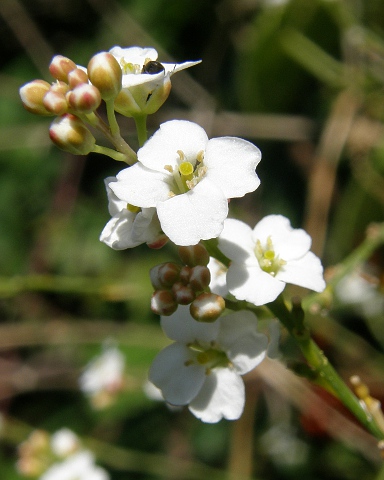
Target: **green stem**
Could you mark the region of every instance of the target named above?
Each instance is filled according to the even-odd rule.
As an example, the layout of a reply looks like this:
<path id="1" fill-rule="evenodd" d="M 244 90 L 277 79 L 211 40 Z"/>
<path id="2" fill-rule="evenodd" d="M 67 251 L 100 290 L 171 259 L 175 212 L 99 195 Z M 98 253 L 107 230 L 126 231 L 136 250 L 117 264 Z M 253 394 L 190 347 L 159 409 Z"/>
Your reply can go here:
<path id="1" fill-rule="evenodd" d="M 138 115 L 134 116 L 134 118 L 135 123 L 138 137 L 139 147 L 143 146 L 147 139 L 148 138 L 147 131 L 146 123 L 147 115 Z"/>
<path id="2" fill-rule="evenodd" d="M 378 439 L 384 439 L 384 433 L 378 426 L 372 417 L 363 407 L 358 399 L 344 382 L 329 362 L 327 358 L 310 336 L 309 330 L 303 324 L 303 328 L 297 328 L 295 320 L 284 302 L 281 296 L 273 302 L 267 305 L 273 314 L 277 316 L 282 323 L 287 329 L 298 345 L 310 366 L 318 376 L 320 381 L 327 384 L 332 391 L 360 422 L 366 428 Z"/>
<path id="3" fill-rule="evenodd" d="M 97 145 L 95 145 L 93 151 L 94 153 L 98 153 L 103 154 L 112 158 L 115 160 L 124 162 L 129 163 L 125 154 L 109 148 Z"/>

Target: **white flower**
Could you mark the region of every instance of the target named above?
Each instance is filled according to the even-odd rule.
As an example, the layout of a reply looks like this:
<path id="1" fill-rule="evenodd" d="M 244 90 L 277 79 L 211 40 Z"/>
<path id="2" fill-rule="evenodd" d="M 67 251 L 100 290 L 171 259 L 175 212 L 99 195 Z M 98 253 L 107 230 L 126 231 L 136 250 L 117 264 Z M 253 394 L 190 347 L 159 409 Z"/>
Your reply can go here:
<path id="1" fill-rule="evenodd" d="M 119 199 L 113 192 L 110 185 L 117 181 L 115 177 L 106 177 L 105 182 L 109 204 L 108 209 L 112 217 L 105 226 L 100 236 L 100 240 L 115 250 L 120 250 L 130 248 L 146 243 L 153 248 L 157 248 L 164 245 L 167 239 L 162 232 L 155 208 L 146 208 L 142 209 L 130 206 L 124 201 Z"/>
<path id="2" fill-rule="evenodd" d="M 95 407 L 101 408 L 108 405 L 116 393 L 122 389 L 124 381 L 125 358 L 121 352 L 115 347 L 111 346 L 105 348 L 104 352 L 90 361 L 86 366 L 79 380 L 80 389 L 86 394 L 90 396 L 93 401 Z"/>
<path id="3" fill-rule="evenodd" d="M 170 77 L 175 73 L 200 63 L 202 61 L 190 61 L 179 64 L 169 63 L 161 63 L 157 61 L 158 55 L 157 51 L 152 48 L 143 48 L 135 46 L 128 48 L 123 48 L 116 46 L 109 51 L 114 56 L 121 66 L 123 74 L 122 79 L 122 89 L 117 97 L 115 101 L 115 109 L 120 113 L 127 116 L 144 115 L 155 113 L 168 97 L 171 87 Z"/>
<path id="4" fill-rule="evenodd" d="M 254 170 L 262 157 L 258 148 L 245 140 L 233 137 L 214 138 L 209 140 L 205 131 L 198 125 L 188 121 L 174 120 L 162 124 L 159 129 L 138 152 L 138 163 L 120 172 L 117 176 L 117 182 L 109 183 L 110 187 L 117 197 L 127 203 L 143 208 L 156 207 L 162 230 L 176 245 L 196 245 L 199 241 L 217 237 L 222 230 L 224 221 L 228 212 L 228 198 L 241 197 L 257 188 L 260 182 Z"/>
<path id="5" fill-rule="evenodd" d="M 326 287 L 323 277 L 323 270 L 320 260 L 310 251 L 311 243 L 311 238 L 304 230 L 292 228 L 288 219 L 280 215 L 269 215 L 261 220 L 253 230 L 246 224 L 238 220 L 232 219 L 227 219 L 219 239 L 219 248 L 231 261 L 227 274 L 227 283 L 229 291 L 237 300 L 245 300 L 257 305 L 262 305 L 273 301 L 284 289 L 287 282 L 320 292 Z"/>
<path id="6" fill-rule="evenodd" d="M 257 332 L 255 316 L 251 312 L 243 311 L 221 317 L 213 323 L 196 322 L 190 315 L 187 307 L 181 305 L 173 315 L 161 318 L 161 324 L 165 334 L 175 342 L 167 347 L 158 354 L 150 368 L 149 379 L 160 389 L 165 400 L 172 405 L 188 405 L 191 412 L 198 418 L 207 423 L 216 423 L 222 418 L 234 420 L 240 417 L 244 406 L 244 384 L 241 376 L 256 367 L 265 357 L 268 340 L 266 336 Z"/>
<path id="7" fill-rule="evenodd" d="M 209 262 L 207 266 L 210 271 L 211 275 L 211 280 L 209 285 L 211 292 L 221 296 L 226 297 L 229 292 L 226 282 L 226 275 L 228 268 L 223 264 L 216 259 L 211 256 Z"/>
<path id="8" fill-rule="evenodd" d="M 73 455 L 72 455 L 62 462 L 53 464 L 40 478 L 39 480 L 108 480 L 109 476 L 107 472 L 94 464 L 94 458 L 92 453 L 88 451 L 82 451 Z"/>
<path id="9" fill-rule="evenodd" d="M 54 433 L 51 437 L 51 449 L 54 454 L 59 457 L 65 457 L 71 455 L 75 451 L 79 449 L 80 445 L 79 439 L 75 433 L 71 430 L 67 428 L 62 428 Z"/>

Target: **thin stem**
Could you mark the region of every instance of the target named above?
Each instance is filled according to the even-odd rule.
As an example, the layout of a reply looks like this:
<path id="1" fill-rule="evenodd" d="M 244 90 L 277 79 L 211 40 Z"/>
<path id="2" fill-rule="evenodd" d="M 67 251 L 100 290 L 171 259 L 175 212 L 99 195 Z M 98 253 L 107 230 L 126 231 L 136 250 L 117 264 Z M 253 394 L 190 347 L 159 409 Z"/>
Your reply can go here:
<path id="1" fill-rule="evenodd" d="M 117 151 L 110 148 L 97 145 L 95 145 L 93 151 L 94 153 L 98 153 L 106 155 L 118 161 L 122 161 L 126 163 L 129 163 L 125 154 Z"/>
<path id="2" fill-rule="evenodd" d="M 133 117 L 135 122 L 138 137 L 139 147 L 143 146 L 146 141 L 148 137 L 146 123 L 147 115 L 138 115 Z"/>
<path id="3" fill-rule="evenodd" d="M 378 439 L 384 439 L 384 433 L 378 426 L 372 417 L 363 407 L 358 399 L 344 382 L 329 362 L 327 358 L 310 336 L 309 331 L 306 327 L 297 329 L 295 320 L 281 297 L 266 306 L 275 314 L 287 329 L 298 345 L 310 366 L 318 376 L 321 383 L 325 383 L 329 386 L 331 390 L 361 423 L 368 430 Z"/>

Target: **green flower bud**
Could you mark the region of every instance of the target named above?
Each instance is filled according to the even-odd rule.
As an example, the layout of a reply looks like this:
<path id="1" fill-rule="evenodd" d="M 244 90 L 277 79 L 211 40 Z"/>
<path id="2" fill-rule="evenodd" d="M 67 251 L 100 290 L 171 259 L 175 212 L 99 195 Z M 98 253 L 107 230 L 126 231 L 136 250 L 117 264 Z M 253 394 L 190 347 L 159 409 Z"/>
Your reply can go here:
<path id="1" fill-rule="evenodd" d="M 73 154 L 80 155 L 86 155 L 92 151 L 93 151 L 96 141 L 93 135 L 79 118 L 71 114 L 66 114 L 61 117 L 57 118 L 51 125 L 49 132 L 50 137 L 54 144 L 60 148 Z"/>
<path id="2" fill-rule="evenodd" d="M 52 76 L 58 80 L 65 82 L 69 81 L 68 80 L 68 74 L 73 70 L 77 68 L 77 65 L 73 61 L 68 58 L 61 55 L 57 55 L 53 57 L 53 58 L 49 66 L 49 70 Z"/>
<path id="3" fill-rule="evenodd" d="M 106 101 L 115 98 L 122 88 L 122 69 L 118 62 L 113 55 L 107 52 L 100 52 L 92 57 L 88 64 L 87 70 L 90 81 L 94 85 L 99 89 L 102 99 Z"/>
<path id="4" fill-rule="evenodd" d="M 72 90 L 68 92 L 66 97 L 71 108 L 76 112 L 83 113 L 87 114 L 92 112 L 98 108 L 101 102 L 101 98 L 99 90 L 94 86 L 87 83 L 83 83 L 78 85 Z"/>
<path id="5" fill-rule="evenodd" d="M 43 99 L 46 94 L 50 89 L 50 84 L 43 80 L 38 79 L 28 83 L 22 86 L 19 91 L 20 97 L 22 102 L 25 109 L 32 113 L 39 115 L 52 115 L 52 113 L 46 109 L 43 103 Z"/>

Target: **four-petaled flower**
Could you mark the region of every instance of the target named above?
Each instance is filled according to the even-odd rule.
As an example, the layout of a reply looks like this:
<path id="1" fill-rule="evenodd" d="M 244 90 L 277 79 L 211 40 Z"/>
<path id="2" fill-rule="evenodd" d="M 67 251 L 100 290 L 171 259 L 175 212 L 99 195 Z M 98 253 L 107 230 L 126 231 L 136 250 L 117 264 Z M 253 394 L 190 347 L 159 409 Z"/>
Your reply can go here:
<path id="1" fill-rule="evenodd" d="M 190 315 L 187 307 L 180 306 L 173 315 L 161 318 L 161 324 L 165 334 L 175 342 L 167 347 L 158 354 L 150 368 L 149 379 L 161 390 L 165 401 L 173 405 L 188 405 L 191 412 L 198 418 L 207 423 L 216 423 L 222 418 L 234 420 L 240 417 L 243 410 L 245 397 L 243 380 L 241 376 L 256 367 L 265 357 L 268 341 L 265 335 L 257 332 L 255 316 L 247 310 L 221 317 L 213 323 L 196 322 Z"/>
<path id="2" fill-rule="evenodd" d="M 228 212 L 228 198 L 241 197 L 257 188 L 260 182 L 255 170 L 261 158 L 261 154 L 258 148 L 249 142 L 239 138 L 231 137 L 214 138 L 209 140 L 203 128 L 189 121 L 174 120 L 162 124 L 159 129 L 138 152 L 138 163 L 117 173 L 117 181 L 109 184 L 110 188 L 118 198 L 128 204 L 143 208 L 156 207 L 162 230 L 176 245 L 195 245 L 202 239 L 216 238 L 222 230 L 224 221 Z"/>
<path id="3" fill-rule="evenodd" d="M 249 301 L 255 305 L 261 305 L 274 301 L 284 289 L 287 282 L 320 292 L 326 287 L 323 277 L 323 269 L 319 258 L 309 251 L 311 246 L 311 238 L 304 230 L 292 228 L 288 219 L 280 215 L 270 215 L 265 217 L 257 224 L 253 230 L 246 224 L 236 219 L 227 219 L 219 239 L 219 248 L 231 261 L 227 274 L 227 284 L 229 291 L 236 299 Z"/>
<path id="4" fill-rule="evenodd" d="M 123 74 L 122 79 L 122 89 L 115 100 L 115 110 L 126 116 L 148 115 L 156 112 L 168 97 L 171 87 L 170 77 L 175 73 L 200 63 L 202 61 L 190 61 L 179 64 L 169 63 L 161 63 L 157 61 L 158 55 L 157 51 L 153 48 L 142 48 L 137 46 L 126 48 L 115 46 L 109 52 L 114 56 L 121 66 Z"/>

